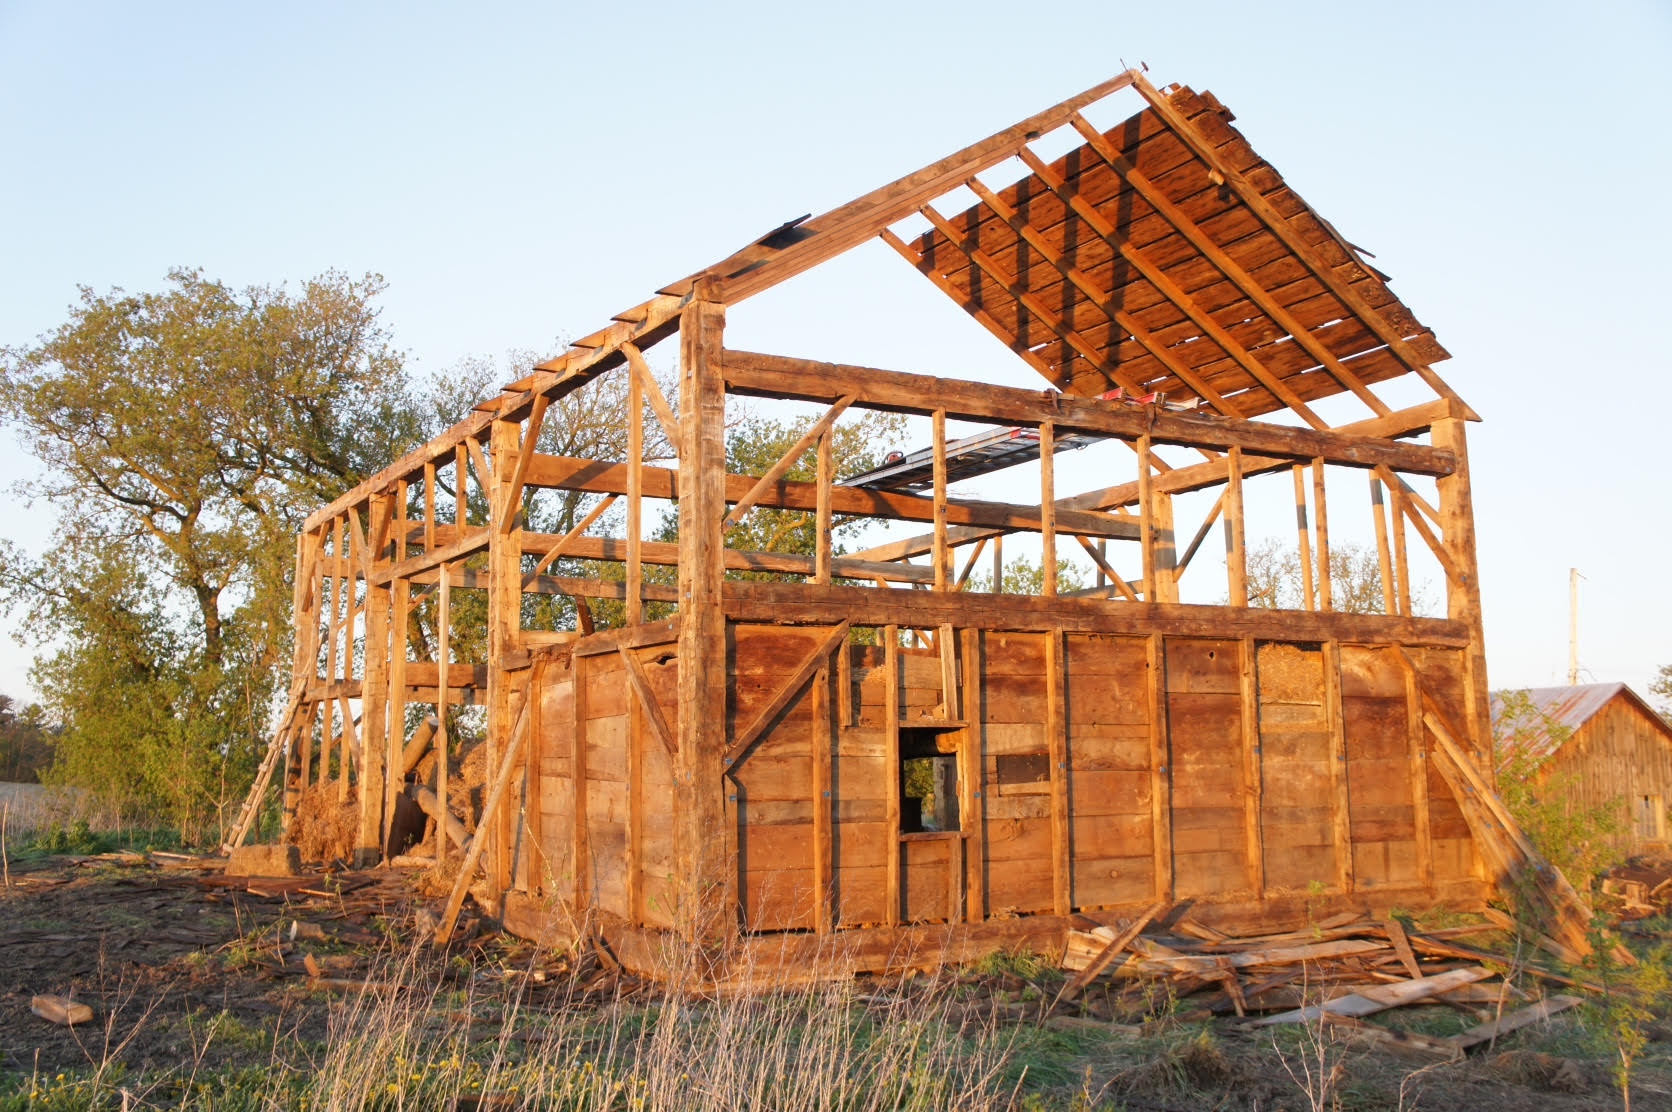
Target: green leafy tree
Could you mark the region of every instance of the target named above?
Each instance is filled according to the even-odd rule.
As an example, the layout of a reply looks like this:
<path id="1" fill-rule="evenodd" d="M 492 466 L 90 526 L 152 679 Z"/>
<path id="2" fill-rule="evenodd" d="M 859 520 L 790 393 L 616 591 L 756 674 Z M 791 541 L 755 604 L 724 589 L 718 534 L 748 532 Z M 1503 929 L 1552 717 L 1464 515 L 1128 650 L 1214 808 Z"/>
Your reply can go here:
<path id="1" fill-rule="evenodd" d="M 38 782 L 40 772 L 50 765 L 53 753 L 53 738 L 46 721 L 44 709 L 38 704 L 20 704 L 11 696 L 0 693 L 0 781 L 23 783 Z"/>
<path id="2" fill-rule="evenodd" d="M 1495 697 L 1494 748 L 1498 763 L 1498 787 L 1504 802 L 1538 850 L 1580 889 L 1587 891 L 1595 875 L 1619 856 L 1627 828 L 1623 802 L 1588 807 L 1578 801 L 1576 773 L 1545 773 L 1541 767 L 1570 737 L 1572 731 L 1536 704 L 1527 691 L 1506 691 Z"/>
<path id="3" fill-rule="evenodd" d="M 1650 693 L 1661 701 L 1659 712 L 1662 718 L 1672 723 L 1672 664 L 1661 666 L 1655 678 L 1650 682 Z"/>
<path id="4" fill-rule="evenodd" d="M 1276 538 L 1268 538 L 1248 551 L 1246 560 L 1248 596 L 1251 606 L 1276 609 L 1302 609 L 1304 605 L 1303 567 L 1298 549 Z M 1330 551 L 1331 609 L 1347 613 L 1384 613 L 1384 607 L 1379 556 L 1373 548 L 1352 543 L 1332 544 Z M 1429 607 L 1428 589 L 1419 584 L 1412 591 L 1412 609 L 1420 614 Z"/>
<path id="5" fill-rule="evenodd" d="M 374 305 L 382 279 L 326 273 L 292 293 L 282 287 L 233 288 L 180 268 L 159 293 L 83 290 L 65 323 L 30 346 L 0 352 L 0 415 L 43 465 L 43 477 L 19 491 L 56 509 L 57 525 L 47 552 L 34 559 L 9 544 L 0 549 L 0 606 L 23 617 L 22 634 L 44 648 L 32 676 L 52 717 L 62 724 L 55 776 L 101 790 L 115 802 L 163 814 L 197 837 L 240 796 L 265 740 L 276 675 L 289 647 L 291 538 L 306 513 L 382 466 L 420 437 L 424 420 Z"/>

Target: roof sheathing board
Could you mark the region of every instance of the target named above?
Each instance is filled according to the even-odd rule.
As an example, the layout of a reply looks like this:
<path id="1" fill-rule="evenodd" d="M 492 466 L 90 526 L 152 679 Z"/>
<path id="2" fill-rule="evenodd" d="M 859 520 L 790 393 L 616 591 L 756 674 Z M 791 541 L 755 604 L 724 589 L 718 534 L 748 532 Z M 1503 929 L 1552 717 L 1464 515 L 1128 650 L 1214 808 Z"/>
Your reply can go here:
<path id="1" fill-rule="evenodd" d="M 1008 220 L 984 201 L 942 221 L 953 236 L 933 227 L 908 245 L 908 254 L 943 290 L 1062 390 L 1097 395 L 1119 384 L 1167 392 L 1175 401 L 1202 396 L 1179 372 L 1225 399 L 1227 409 L 1247 418 L 1291 407 L 1269 383 L 1306 402 L 1348 389 L 1308 348 L 1321 347 L 1366 386 L 1407 373 L 1411 368 L 1330 287 L 1345 284 L 1428 364 L 1448 354 L 1347 243 L 1306 205 L 1229 124 L 1230 114 L 1209 95 L 1179 88 L 1167 100 L 1220 159 L 1258 191 L 1326 269 L 1327 285 L 1151 107 L 1102 134 L 1124 159 L 1246 277 L 1217 264 L 1127 182 L 1088 142 L 1057 159 L 1049 170 L 1108 223 L 1128 250 L 1116 247 L 1035 173 L 998 192 Z M 1309 336 L 1304 345 L 1249 296 L 1249 281 Z M 1143 272 L 1146 268 L 1174 290 L 1163 290 Z M 1249 361 L 1269 380 L 1258 381 Z"/>

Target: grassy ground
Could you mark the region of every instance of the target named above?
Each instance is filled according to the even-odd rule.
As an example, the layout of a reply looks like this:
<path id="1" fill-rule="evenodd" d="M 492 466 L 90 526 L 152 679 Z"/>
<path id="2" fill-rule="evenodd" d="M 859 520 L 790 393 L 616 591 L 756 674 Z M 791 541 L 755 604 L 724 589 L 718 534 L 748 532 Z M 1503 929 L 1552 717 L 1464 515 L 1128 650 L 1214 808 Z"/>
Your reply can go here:
<path id="1" fill-rule="evenodd" d="M 1399 1058 L 1332 1027 L 1243 1028 L 1223 1020 L 1191 1021 L 1192 1004 L 1156 991 L 1130 1025 L 1073 1015 L 1039 1021 L 1040 1001 L 1054 997 L 1061 975 L 1032 954 L 1001 955 L 971 967 L 903 980 L 852 979 L 753 997 L 710 999 L 615 977 L 589 956 L 541 952 L 511 940 L 483 937 L 445 954 L 416 944 L 409 878 L 396 874 L 351 895 L 261 898 L 203 884 L 190 872 L 58 857 L 12 868 L 14 886 L 0 894 L 0 1109 L 552 1108 L 563 1109 L 1249 1109 L 1598 1109 L 1622 1107 L 1615 1074 L 1624 1021 L 1644 1039 L 1633 1062 L 1635 1108 L 1672 1108 L 1672 1042 L 1663 1012 L 1589 1007 L 1526 1030 L 1451 1065 Z M 28 1013 L 31 994 L 70 994 L 95 1006 L 95 1022 L 76 1030 L 52 1026 Z M 1479 1021 L 1449 1007 L 1385 1012 L 1386 1024 L 1443 1036 Z"/>

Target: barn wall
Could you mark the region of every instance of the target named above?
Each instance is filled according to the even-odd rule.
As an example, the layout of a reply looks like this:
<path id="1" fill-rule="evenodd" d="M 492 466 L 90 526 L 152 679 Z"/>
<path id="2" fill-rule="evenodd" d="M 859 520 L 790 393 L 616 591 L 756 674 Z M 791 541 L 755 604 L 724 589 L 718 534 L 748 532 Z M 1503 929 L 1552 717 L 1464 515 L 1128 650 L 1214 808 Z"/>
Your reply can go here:
<path id="1" fill-rule="evenodd" d="M 1665 727 L 1628 697 L 1619 694 L 1579 728 L 1539 772 L 1546 783 L 1556 780 L 1578 805 L 1587 808 L 1617 808 L 1625 829 L 1620 849 L 1628 851 L 1665 846 L 1671 833 L 1665 806 L 1672 801 L 1672 739 Z"/>
<path id="2" fill-rule="evenodd" d="M 740 922 L 756 932 L 805 931 L 1117 910 L 1164 899 L 1253 908 L 1272 901 L 1464 890 L 1481 875 L 1464 818 L 1432 765 L 1417 709 L 1424 690 L 1443 708 L 1464 706 L 1462 652 L 1231 638 L 929 630 L 890 656 L 881 646 L 834 642 L 832 627 L 732 623 L 728 630 L 728 739 L 759 729 L 759 739 L 730 753 L 725 840 L 735 859 Z M 672 918 L 672 759 L 650 723 L 621 653 L 576 656 L 574 671 L 551 670 L 540 699 L 541 844 L 556 895 L 630 922 L 666 927 Z M 903 756 L 947 753 L 957 766 L 957 830 L 916 832 L 900 811 Z M 670 727 L 676 723 L 676 662 L 670 645 L 638 655 L 649 692 Z M 573 727 L 578 715 L 583 815 L 575 821 Z M 948 636 L 957 649 L 947 660 L 937 642 Z"/>

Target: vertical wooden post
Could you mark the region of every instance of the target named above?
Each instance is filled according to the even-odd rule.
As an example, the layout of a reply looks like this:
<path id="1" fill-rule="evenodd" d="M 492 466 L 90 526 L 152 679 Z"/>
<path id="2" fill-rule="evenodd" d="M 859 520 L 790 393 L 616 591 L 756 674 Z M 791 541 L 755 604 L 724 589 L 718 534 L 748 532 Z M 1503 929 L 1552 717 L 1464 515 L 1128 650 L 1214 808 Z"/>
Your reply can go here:
<path id="1" fill-rule="evenodd" d="M 459 535 L 458 530 L 467 524 L 469 516 L 468 497 L 469 476 L 468 455 L 466 446 L 461 442 L 454 448 L 454 512 L 455 540 Z"/>
<path id="2" fill-rule="evenodd" d="M 346 622 L 348 615 L 343 606 L 345 591 L 345 561 L 343 557 L 345 527 L 342 517 L 334 519 L 331 565 L 328 577 L 331 594 L 331 608 L 327 628 L 325 683 L 332 686 L 338 682 L 339 641 L 342 624 Z M 324 704 L 325 709 L 319 757 L 318 781 L 323 782 L 329 778 L 333 719 L 335 712 L 335 700 L 327 700 Z"/>
<path id="3" fill-rule="evenodd" d="M 1298 551 L 1302 574 L 1303 604 L 1306 610 L 1311 611 L 1317 608 L 1310 538 L 1303 465 L 1297 463 L 1292 467 L 1295 502 Z"/>
<path id="4" fill-rule="evenodd" d="M 1447 584 L 1447 617 L 1468 626 L 1470 641 L 1464 673 L 1468 723 L 1477 764 L 1490 783 L 1496 783 L 1496 767 L 1493 749 L 1477 560 L 1476 543 L 1465 426 L 1461 418 L 1445 418 L 1432 424 L 1431 442 L 1436 448 L 1447 449 L 1456 454 L 1456 470 L 1436 481 L 1443 540 L 1459 573 L 1459 582 Z"/>
<path id="5" fill-rule="evenodd" d="M 1139 474 L 1138 481 L 1140 508 L 1140 538 L 1142 553 L 1142 588 L 1143 600 L 1147 603 L 1155 602 L 1156 568 L 1154 502 L 1150 437 L 1146 434 L 1139 438 L 1137 449 Z"/>
<path id="6" fill-rule="evenodd" d="M 884 842 L 887 849 L 885 876 L 886 908 L 885 922 L 890 927 L 899 925 L 901 917 L 901 807 L 902 779 L 900 744 L 899 634 L 896 625 L 883 626 L 884 646 L 885 697 L 884 716 L 884 762 L 887 780 Z"/>
<path id="7" fill-rule="evenodd" d="M 1329 640 L 1323 647 L 1325 712 L 1330 738 L 1329 768 L 1332 794 L 1331 803 L 1333 838 L 1337 851 L 1337 883 L 1342 893 L 1351 894 L 1355 889 L 1355 880 L 1348 772 L 1348 758 L 1342 700 L 1340 644 Z"/>
<path id="8" fill-rule="evenodd" d="M 390 598 L 386 586 L 374 586 L 368 579 L 365 589 L 365 665 L 362 683 L 362 722 L 359 734 L 361 757 L 359 797 L 360 824 L 356 847 L 361 857 L 376 856 L 383 845 L 385 778 L 399 775 L 399 769 L 388 769 L 385 763 L 387 732 Z M 389 494 L 371 495 L 367 542 L 385 535 L 393 508 Z M 365 565 L 372 572 L 388 565 L 386 544 L 371 553 Z"/>
<path id="9" fill-rule="evenodd" d="M 574 881 L 573 900 L 577 910 L 591 907 L 592 899 L 589 810 L 587 718 L 585 671 L 595 666 L 593 657 L 574 654 L 572 658 L 572 685 L 570 733 L 572 745 L 570 766 L 572 785 L 572 845 L 571 858 Z"/>
<path id="10" fill-rule="evenodd" d="M 1173 495 L 1152 491 L 1152 507 L 1151 516 L 1155 547 L 1157 601 L 1165 603 L 1179 602 L 1176 540 Z"/>
<path id="11" fill-rule="evenodd" d="M 385 846 L 389 848 L 390 828 L 395 811 L 395 797 L 402 787 L 401 758 L 404 747 L 407 692 L 407 669 L 411 618 L 410 581 L 403 576 L 390 582 L 390 635 L 386 641 L 388 656 L 388 715 L 386 732 L 385 766 L 391 773 L 385 777 L 384 806 L 384 830 Z M 405 542 L 398 540 L 394 555 L 397 561 L 404 556 Z"/>
<path id="12" fill-rule="evenodd" d="M 814 583 L 823 585 L 831 583 L 832 529 L 832 487 L 834 480 L 833 439 L 836 431 L 832 428 L 827 430 L 819 437 L 816 450 L 816 483 L 815 568 Z"/>
<path id="13" fill-rule="evenodd" d="M 444 561 L 438 569 L 437 637 L 436 656 L 438 673 L 436 711 L 438 725 L 432 743 L 436 753 L 436 794 L 444 814 L 449 814 L 449 760 L 450 734 L 448 724 L 448 706 L 450 701 L 451 619 L 451 564 Z M 448 850 L 448 843 L 444 822 L 437 822 L 435 836 L 435 855 L 438 862 L 445 862 Z"/>
<path id="14" fill-rule="evenodd" d="M 1244 791 L 1244 847 L 1249 887 L 1257 899 L 1265 900 L 1265 878 L 1262 831 L 1263 786 L 1262 751 L 1259 727 L 1259 707 L 1257 685 L 1257 645 L 1253 637 L 1245 636 L 1240 640 L 1240 677 Z"/>
<path id="15" fill-rule="evenodd" d="M 1054 598 L 1058 591 L 1054 490 L 1054 422 L 1044 422 L 1039 429 L 1041 472 L 1041 520 L 1043 595 Z"/>
<path id="16" fill-rule="evenodd" d="M 1045 656 L 1046 734 L 1050 763 L 1052 872 L 1054 913 L 1067 916 L 1071 909 L 1071 844 L 1069 822 L 1069 767 L 1063 634 L 1059 629 L 1045 633 Z"/>
<path id="17" fill-rule="evenodd" d="M 625 854 L 627 912 L 629 920 L 636 924 L 644 922 L 643 899 L 643 855 L 642 851 L 644 810 L 643 789 L 644 744 L 646 739 L 645 710 L 641 700 L 630 693 L 626 698 L 628 718 L 626 765 L 627 799 Z M 632 666 L 624 659 L 620 662 L 625 667 Z"/>
<path id="18" fill-rule="evenodd" d="M 432 459 L 424 464 L 424 512 L 423 545 L 426 552 L 433 550 L 437 543 L 435 511 L 436 479 L 436 465 Z"/>
<path id="19" fill-rule="evenodd" d="M 1004 564 L 1002 552 L 1003 544 L 1003 533 L 993 537 L 992 546 L 992 592 L 996 594 L 1004 592 L 1003 576 L 1004 572 Z"/>
<path id="20" fill-rule="evenodd" d="M 1313 501 L 1316 526 L 1316 556 L 1318 572 L 1317 590 L 1320 610 L 1332 611 L 1332 569 L 1328 533 L 1324 462 L 1321 458 L 1313 460 Z"/>
<path id="21" fill-rule="evenodd" d="M 1228 467 L 1226 514 L 1225 523 L 1229 603 L 1233 607 L 1248 607 L 1245 519 L 1244 511 L 1242 459 L 1240 446 L 1232 445 L 1227 455 Z"/>
<path id="22" fill-rule="evenodd" d="M 488 767 L 497 777 L 501 762 L 510 748 L 513 721 L 513 655 L 519 646 L 523 529 L 518 498 L 514 498 L 512 479 L 521 446 L 522 422 L 496 418 L 489 429 L 488 496 L 489 511 L 488 590 Z M 486 874 L 495 896 L 509 883 L 509 847 L 504 833 L 513 810 L 508 807 L 501 810 L 504 821 L 490 823 Z"/>
<path id="23" fill-rule="evenodd" d="M 982 740 L 982 683 L 981 630 L 974 628 L 966 628 L 961 631 L 963 643 L 964 733 L 958 751 L 959 819 L 965 847 L 966 906 L 964 918 L 966 922 L 983 922 L 986 916 L 985 904 L 984 795 Z"/>
<path id="24" fill-rule="evenodd" d="M 1389 545 L 1388 529 L 1383 486 L 1379 478 L 1371 474 L 1369 479 L 1371 504 L 1377 548 L 1382 601 L 1384 613 L 1391 615 L 1396 613 L 1397 586 L 1394 580 Z"/>
<path id="25" fill-rule="evenodd" d="M 628 420 L 626 546 L 626 594 L 624 620 L 626 626 L 639 625 L 643 619 L 643 585 L 641 565 L 642 523 L 643 412 L 644 404 L 641 381 L 637 374 L 628 374 Z"/>
<path id="26" fill-rule="evenodd" d="M 1413 795 L 1413 814 L 1419 884 L 1426 888 L 1433 885 L 1432 831 L 1428 788 L 1428 769 L 1426 733 L 1422 718 L 1421 693 L 1414 665 L 1407 654 L 1408 667 L 1404 669 L 1410 772 Z"/>
<path id="27" fill-rule="evenodd" d="M 733 936 L 739 918 L 736 871 L 728 856 L 723 755 L 727 741 L 727 636 L 721 596 L 724 573 L 722 522 L 725 516 L 725 395 L 721 364 L 724 311 L 707 281 L 701 279 L 681 319 L 681 383 L 678 510 L 680 554 L 678 593 L 680 614 L 678 749 L 676 762 L 677 882 L 682 888 L 676 914 L 686 937 L 720 942 Z"/>
<path id="28" fill-rule="evenodd" d="M 307 690 L 317 684 L 320 604 L 322 593 L 319 577 L 321 536 L 317 533 L 300 533 L 297 538 L 293 588 L 293 621 L 294 633 L 292 685 L 302 687 L 304 704 Z M 302 754 L 306 744 L 307 733 L 298 727 L 292 730 L 286 749 L 286 768 L 281 817 L 282 828 L 288 832 L 302 789 L 306 786 L 307 770 Z M 295 713 L 301 718 L 304 713 L 300 705 Z"/>
<path id="29" fill-rule="evenodd" d="M 946 456 L 945 411 L 937 409 L 932 413 L 932 445 L 933 521 L 932 556 L 935 591 L 946 591 L 951 584 L 950 553 L 947 542 L 947 465 Z"/>
<path id="30" fill-rule="evenodd" d="M 1398 587 L 1398 598 L 1397 613 L 1407 616 L 1413 616 L 1405 515 L 1404 511 L 1405 495 L 1398 485 L 1390 483 L 1388 490 L 1390 501 L 1390 513 L 1393 550 L 1394 573 Z"/>
<path id="31" fill-rule="evenodd" d="M 833 675 L 827 663 L 815 675 L 811 691 L 814 728 L 811 732 L 812 757 L 811 768 L 813 815 L 813 870 L 814 928 L 820 934 L 829 934 L 834 928 L 832 877 L 834 868 L 833 851 L 833 822 L 836 801 L 832 798 L 832 765 L 838 735 L 831 692 Z M 836 647 L 838 652 L 845 652 L 846 646 L 844 642 Z"/>
<path id="32" fill-rule="evenodd" d="M 1172 836 L 1170 741 L 1166 716 L 1165 685 L 1165 647 L 1161 634 L 1151 634 L 1146 639 L 1146 693 L 1148 698 L 1154 873 L 1154 892 L 1156 899 L 1172 902 L 1174 889 Z"/>

